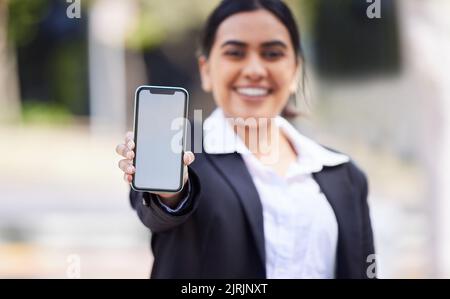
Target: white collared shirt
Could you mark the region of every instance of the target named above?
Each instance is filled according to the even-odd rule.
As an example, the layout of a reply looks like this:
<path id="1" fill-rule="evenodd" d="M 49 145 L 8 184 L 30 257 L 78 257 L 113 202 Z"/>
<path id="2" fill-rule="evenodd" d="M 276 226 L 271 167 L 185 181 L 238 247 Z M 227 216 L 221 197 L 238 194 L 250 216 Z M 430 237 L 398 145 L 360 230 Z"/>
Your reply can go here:
<path id="1" fill-rule="evenodd" d="M 290 165 L 284 177 L 280 176 L 271 168 L 261 163 L 247 148 L 228 123 L 221 108 L 217 108 L 204 122 L 204 150 L 210 154 L 220 154 L 237 152 L 241 154 L 250 173 L 262 203 L 266 259 L 266 272 L 267 278 L 334 278 L 338 231 L 337 222 L 333 210 L 319 186 L 313 178 L 312 173 L 321 171 L 324 166 L 334 166 L 350 161 L 347 156 L 329 151 L 312 140 L 302 135 L 286 120 L 278 115 L 276 123 L 286 136 L 294 147 L 298 155 L 297 161 Z"/>

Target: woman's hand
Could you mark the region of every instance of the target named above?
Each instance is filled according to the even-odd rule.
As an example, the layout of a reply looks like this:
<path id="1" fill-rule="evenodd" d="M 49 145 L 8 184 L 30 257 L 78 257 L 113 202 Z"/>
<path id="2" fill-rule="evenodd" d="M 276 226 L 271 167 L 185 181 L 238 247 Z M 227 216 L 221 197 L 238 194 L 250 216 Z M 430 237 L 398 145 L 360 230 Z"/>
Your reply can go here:
<path id="1" fill-rule="evenodd" d="M 134 139 L 134 135 L 131 131 L 126 133 L 125 138 L 125 143 L 117 145 L 116 152 L 124 158 L 126 158 L 119 161 L 119 167 L 124 173 L 124 180 L 129 184 L 132 182 L 133 176 L 135 172 L 135 168 L 133 164 L 133 160 L 135 156 L 134 150 L 135 146 Z M 181 192 L 175 194 L 171 193 L 154 193 L 161 197 L 164 203 L 165 204 L 171 207 L 176 207 L 181 199 Z M 186 183 L 188 179 L 188 171 L 187 166 L 191 164 L 194 161 L 195 157 L 193 153 L 189 151 L 184 153 L 183 160 L 184 164 L 183 177 L 183 188 Z"/>

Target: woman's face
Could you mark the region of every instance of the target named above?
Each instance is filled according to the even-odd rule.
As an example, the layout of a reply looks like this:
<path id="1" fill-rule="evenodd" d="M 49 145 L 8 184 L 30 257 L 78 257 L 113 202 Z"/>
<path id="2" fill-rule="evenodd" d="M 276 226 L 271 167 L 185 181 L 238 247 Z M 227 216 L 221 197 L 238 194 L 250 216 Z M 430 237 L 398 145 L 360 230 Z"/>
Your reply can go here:
<path id="1" fill-rule="evenodd" d="M 250 117 L 261 118 L 272 118 L 279 114 L 287 103 L 290 94 L 296 90 L 299 67 L 288 30 L 277 18 L 268 11 L 260 9 L 255 11 L 234 14 L 223 21 L 218 28 L 209 58 L 200 57 L 199 62 L 203 89 L 208 92 L 212 92 L 217 105 L 222 108 L 227 117 L 241 117 L 246 119 Z"/>

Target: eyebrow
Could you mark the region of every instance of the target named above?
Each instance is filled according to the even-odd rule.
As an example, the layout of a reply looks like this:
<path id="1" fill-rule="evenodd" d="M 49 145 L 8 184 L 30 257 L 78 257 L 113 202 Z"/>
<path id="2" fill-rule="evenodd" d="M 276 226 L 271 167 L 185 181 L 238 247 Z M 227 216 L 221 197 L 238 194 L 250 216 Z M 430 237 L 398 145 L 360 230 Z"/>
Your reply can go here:
<path id="1" fill-rule="evenodd" d="M 262 47 L 266 48 L 268 47 L 279 46 L 285 48 L 287 48 L 287 46 L 284 42 L 277 40 L 272 41 L 266 42 L 262 44 Z"/>
<path id="2" fill-rule="evenodd" d="M 261 47 L 264 48 L 272 47 L 275 46 L 279 46 L 285 48 L 287 48 L 287 45 L 283 42 L 279 40 L 272 40 L 274 41 L 270 41 L 262 43 Z M 228 45 L 232 45 L 240 47 L 246 47 L 247 45 L 247 43 L 241 41 L 235 40 L 228 40 L 221 45 L 221 49 L 222 48 Z"/>
<path id="3" fill-rule="evenodd" d="M 221 48 L 222 48 L 228 45 L 232 45 L 241 47 L 245 47 L 248 45 L 245 43 L 240 41 L 234 40 L 227 40 L 229 41 L 225 41 L 221 46 Z"/>

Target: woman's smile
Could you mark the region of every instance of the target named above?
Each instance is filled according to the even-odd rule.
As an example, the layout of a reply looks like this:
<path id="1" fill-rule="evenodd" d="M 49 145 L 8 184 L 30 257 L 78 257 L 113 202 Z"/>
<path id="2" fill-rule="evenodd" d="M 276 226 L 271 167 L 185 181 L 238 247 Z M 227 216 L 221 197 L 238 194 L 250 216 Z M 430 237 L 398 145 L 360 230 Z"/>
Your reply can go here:
<path id="1" fill-rule="evenodd" d="M 262 102 L 268 99 L 268 98 L 272 93 L 272 89 L 267 87 L 251 86 L 239 86 L 241 87 L 237 87 L 233 88 L 233 92 L 239 96 L 239 98 L 245 102 Z"/>

